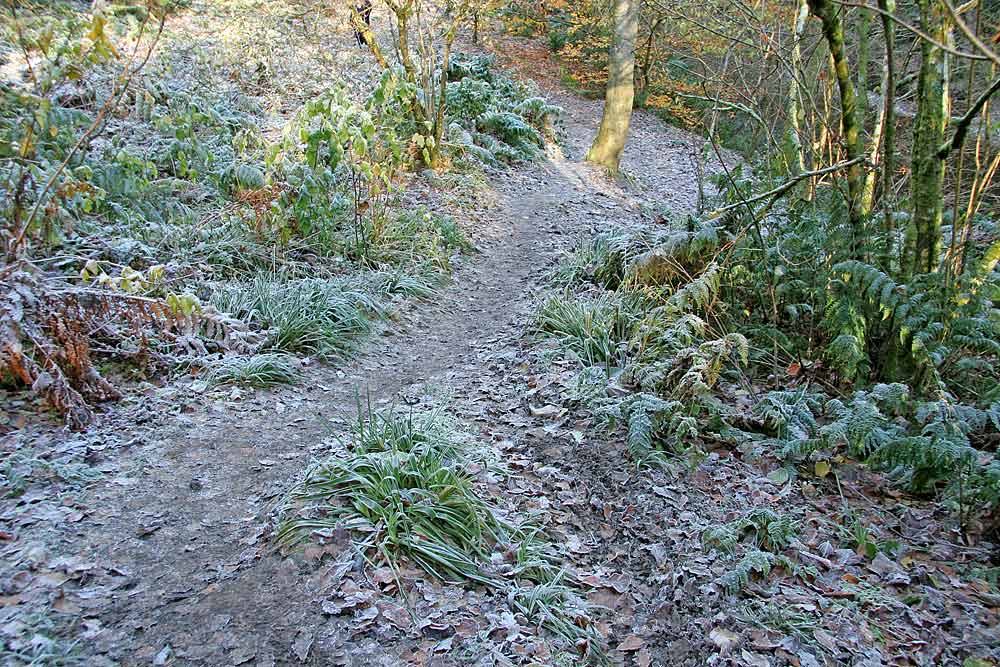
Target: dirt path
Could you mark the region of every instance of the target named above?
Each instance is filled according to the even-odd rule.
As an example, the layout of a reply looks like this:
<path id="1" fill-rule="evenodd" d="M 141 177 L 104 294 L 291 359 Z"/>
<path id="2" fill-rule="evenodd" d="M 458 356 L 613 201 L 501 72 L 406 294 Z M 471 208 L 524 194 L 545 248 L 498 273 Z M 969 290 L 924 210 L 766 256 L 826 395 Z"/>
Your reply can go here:
<path id="1" fill-rule="evenodd" d="M 481 432 L 515 472 L 502 490 L 509 505 L 525 511 L 542 510 L 541 521 L 594 573 L 616 548 L 634 548 L 618 531 L 633 524 L 636 513 L 611 529 L 608 519 L 620 512 L 626 478 L 621 451 L 593 444 L 571 453 L 570 424 L 559 429 L 528 416 L 525 394 L 532 392 L 527 353 L 518 344 L 548 266 L 581 235 L 643 217 L 636 200 L 665 201 L 680 209 L 691 207 L 695 187 L 687 137 L 640 114 L 625 165 L 636 174 L 655 174 L 638 193 L 627 194 L 578 160 L 599 119 L 599 104 L 551 91 L 566 108 L 563 149 L 553 149 L 545 161 L 498 175 L 492 183 L 498 203 L 487 224 L 476 230 L 483 251 L 457 270 L 453 283 L 432 301 L 406 308 L 401 326 L 366 344 L 359 356 L 337 368 L 313 368 L 299 387 L 247 394 L 199 394 L 180 387 L 117 409 L 98 432 L 69 441 L 66 447 L 81 447 L 107 475 L 78 495 L 25 494 L 7 514 L 21 554 L 26 540 L 39 546 L 30 559 L 16 561 L 25 573 L 24 592 L 41 590 L 55 620 L 75 623 L 86 665 L 507 664 L 488 650 L 501 610 L 480 595 L 428 584 L 436 592 L 424 595 L 430 608 L 412 608 L 411 623 L 360 628 L 354 620 L 324 613 L 321 600 L 331 584 L 348 576 L 362 577 L 360 563 L 331 563 L 309 555 L 280 556 L 269 544 L 268 511 L 330 439 L 342 433 L 354 413 L 356 395 L 368 393 L 376 403 L 423 403 L 431 390 L 450 396 L 449 411 Z M 418 621 L 457 596 L 456 608 L 481 612 L 475 629 L 421 627 Z M 636 608 L 621 605 L 621 589 L 597 598 L 624 621 Z M 649 558 L 630 552 L 625 560 L 646 569 Z M 602 569 L 625 580 L 621 564 Z M 467 638 L 461 650 L 448 637 Z M 655 163 L 660 171 L 638 171 Z"/>

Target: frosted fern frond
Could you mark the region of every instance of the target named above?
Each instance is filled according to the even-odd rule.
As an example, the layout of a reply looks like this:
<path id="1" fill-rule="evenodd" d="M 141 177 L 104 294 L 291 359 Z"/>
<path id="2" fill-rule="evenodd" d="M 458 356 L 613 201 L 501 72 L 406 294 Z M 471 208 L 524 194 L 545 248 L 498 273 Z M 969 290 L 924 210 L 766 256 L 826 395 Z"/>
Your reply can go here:
<path id="1" fill-rule="evenodd" d="M 684 313 L 699 309 L 705 309 L 714 301 L 720 286 L 721 272 L 718 264 L 713 262 L 697 277 L 679 289 L 669 298 L 668 305 L 679 313 Z"/>
<path id="2" fill-rule="evenodd" d="M 756 574 L 762 578 L 767 577 L 778 560 L 774 554 L 758 550 L 752 550 L 736 563 L 733 568 L 721 576 L 718 581 L 728 595 L 736 595 L 749 586 L 751 578 Z"/>
<path id="3" fill-rule="evenodd" d="M 685 404 L 675 400 L 664 400 L 651 394 L 641 393 L 625 399 L 615 409 L 615 416 L 627 426 L 627 444 L 631 458 L 640 464 L 655 455 L 658 450 L 655 443 L 663 438 L 676 442 L 689 438 L 695 438 L 699 435 L 697 421 L 685 413 Z"/>
<path id="4" fill-rule="evenodd" d="M 822 395 L 810 392 L 806 388 L 790 390 L 772 391 L 764 395 L 753 407 L 751 411 L 752 417 L 777 431 L 777 438 L 782 440 L 803 439 L 812 437 L 817 428 L 816 414 L 821 412 L 823 399 Z"/>
<path id="5" fill-rule="evenodd" d="M 707 528 L 702 535 L 703 543 L 725 552 L 732 552 L 746 536 L 752 535 L 752 542 L 757 549 L 776 552 L 788 546 L 797 534 L 795 522 L 789 517 L 766 508 L 755 508 L 739 518 L 727 523 Z"/>

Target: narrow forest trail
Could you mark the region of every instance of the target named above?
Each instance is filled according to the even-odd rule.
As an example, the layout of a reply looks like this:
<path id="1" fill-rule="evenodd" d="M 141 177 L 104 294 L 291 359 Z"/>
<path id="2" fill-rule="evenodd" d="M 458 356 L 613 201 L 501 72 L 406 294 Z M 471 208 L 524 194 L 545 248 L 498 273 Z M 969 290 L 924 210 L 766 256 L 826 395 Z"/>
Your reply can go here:
<path id="1" fill-rule="evenodd" d="M 528 393 L 545 392 L 536 383 L 522 335 L 554 260 L 583 236 L 615 226 L 642 223 L 641 202 L 665 201 L 680 211 L 694 203 L 696 182 L 688 156 L 690 137 L 639 113 L 624 164 L 635 174 L 649 165 L 658 189 L 629 193 L 580 160 L 600 116 L 600 104 L 550 90 L 565 107 L 562 148 L 552 147 L 546 159 L 496 175 L 490 185 L 495 203 L 475 233 L 481 252 L 465 260 L 436 298 L 404 307 L 399 325 L 365 343 L 354 358 L 339 365 L 312 367 L 298 387 L 247 394 L 201 395 L 178 390 L 120 407 L 84 444 L 107 461 L 108 474 L 76 498 L 27 498 L 38 523 L 21 527 L 44 545 L 43 555 L 60 573 L 50 601 L 80 628 L 80 648 L 91 665 L 293 665 L 506 664 L 494 632 L 501 613 L 487 595 L 427 582 L 418 585 L 424 597 L 394 622 L 362 625 L 350 616 L 325 614 L 322 602 L 330 587 L 347 577 L 364 580 L 362 563 L 332 563 L 321 554 L 283 556 L 270 544 L 270 508 L 354 418 L 357 395 L 369 396 L 375 405 L 440 405 L 494 448 L 512 471 L 510 478 L 486 480 L 500 505 L 534 516 L 567 551 L 577 568 L 612 581 L 605 590 L 597 586 L 591 599 L 607 606 L 606 632 L 629 628 L 635 615 L 659 608 L 656 590 L 631 591 L 631 581 L 650 576 L 650 558 L 633 534 L 645 516 L 670 514 L 662 494 L 644 504 L 627 496 L 635 492 L 621 444 L 590 442 L 578 445 L 570 433 L 588 426 L 531 416 Z M 420 620 L 443 615 L 462 619 L 422 628 Z M 531 641 L 535 664 L 547 664 L 545 650 Z M 381 618 L 393 618 L 393 596 L 387 595 Z"/>

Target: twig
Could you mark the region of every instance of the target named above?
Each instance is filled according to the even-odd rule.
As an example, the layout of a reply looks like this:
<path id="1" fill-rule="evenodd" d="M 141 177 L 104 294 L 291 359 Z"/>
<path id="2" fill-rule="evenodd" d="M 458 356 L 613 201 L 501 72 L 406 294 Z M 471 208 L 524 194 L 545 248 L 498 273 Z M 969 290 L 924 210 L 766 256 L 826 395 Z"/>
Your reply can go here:
<path id="1" fill-rule="evenodd" d="M 756 112 L 744 105 L 735 102 L 702 96 L 675 92 L 674 95 L 678 97 L 710 102 L 722 109 L 727 109 L 744 113 L 750 116 L 755 120 L 763 124 L 764 122 Z"/>
<path id="2" fill-rule="evenodd" d="M 973 119 L 993 94 L 1000 90 L 1000 78 L 997 78 L 972 104 L 957 124 L 955 132 L 951 139 L 940 146 L 936 154 L 938 159 L 943 159 L 947 157 L 949 153 L 961 147 L 965 139 L 969 127 Z"/>
<path id="3" fill-rule="evenodd" d="M 746 200 L 717 209 L 708 214 L 707 219 L 713 219 L 730 210 L 770 198 L 776 199 L 792 188 L 799 182 L 803 180 L 836 172 L 865 161 L 865 157 L 860 156 L 851 160 L 837 163 L 821 169 L 800 173 L 779 186 L 773 189 Z"/>
<path id="4" fill-rule="evenodd" d="M 921 30 L 890 12 L 863 2 L 852 2 L 845 0 L 830 0 L 845 7 L 855 7 L 867 9 L 889 18 L 907 30 L 946 52 L 959 57 L 974 60 L 982 60 L 998 62 L 995 54 L 989 55 L 988 49 L 981 55 L 958 50 L 940 42 Z"/>
<path id="5" fill-rule="evenodd" d="M 943 3 L 952 19 L 969 41 L 984 56 L 996 65 L 1000 66 L 1000 57 L 995 52 L 979 39 L 974 30 L 971 29 L 959 15 L 960 11 L 955 8 L 949 0 L 942 0 Z M 979 12 L 983 11 L 980 8 Z"/>

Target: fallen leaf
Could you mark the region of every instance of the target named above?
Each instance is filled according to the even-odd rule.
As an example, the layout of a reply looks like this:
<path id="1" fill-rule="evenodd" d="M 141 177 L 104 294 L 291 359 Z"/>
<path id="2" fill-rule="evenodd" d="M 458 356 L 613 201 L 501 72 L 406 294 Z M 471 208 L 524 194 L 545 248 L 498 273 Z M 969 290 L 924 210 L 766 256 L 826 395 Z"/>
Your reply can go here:
<path id="1" fill-rule="evenodd" d="M 730 653 L 740 641 L 740 635 L 721 627 L 717 627 L 712 629 L 709 635 L 710 641 L 717 646 L 722 655 L 726 655 Z"/>
<path id="2" fill-rule="evenodd" d="M 565 414 L 566 410 L 552 404 L 548 404 L 540 407 L 530 406 L 529 409 L 531 416 L 549 419 L 555 419 Z"/>
<path id="3" fill-rule="evenodd" d="M 644 640 L 637 635 L 631 635 L 618 645 L 618 649 L 624 652 L 636 651 L 640 649 L 644 646 Z"/>
<path id="4" fill-rule="evenodd" d="M 81 613 L 81 607 L 75 603 L 69 600 L 65 596 L 60 596 L 54 601 L 52 606 L 55 611 L 62 613 L 75 615 Z"/>
<path id="5" fill-rule="evenodd" d="M 790 474 L 787 468 L 781 467 L 783 468 L 777 468 L 767 475 L 767 479 L 773 483 L 780 486 L 788 482 L 790 478 Z"/>
<path id="6" fill-rule="evenodd" d="M 161 649 L 154 657 L 153 662 L 154 667 L 162 667 L 167 664 L 169 659 L 173 654 L 172 647 L 168 644 Z"/>
<path id="7" fill-rule="evenodd" d="M 293 651 L 300 662 L 305 662 L 308 656 L 314 641 L 314 636 L 312 632 L 305 630 L 301 630 L 295 640 L 292 646 Z"/>

